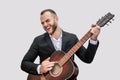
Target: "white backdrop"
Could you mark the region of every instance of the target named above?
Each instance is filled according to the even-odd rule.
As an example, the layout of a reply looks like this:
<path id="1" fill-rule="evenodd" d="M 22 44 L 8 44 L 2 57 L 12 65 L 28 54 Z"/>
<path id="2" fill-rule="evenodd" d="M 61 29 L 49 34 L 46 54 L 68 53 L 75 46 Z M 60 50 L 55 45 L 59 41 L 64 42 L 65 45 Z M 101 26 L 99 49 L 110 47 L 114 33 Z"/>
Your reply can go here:
<path id="1" fill-rule="evenodd" d="M 0 69 L 1 79 L 5 80 L 9 79 L 10 80 L 26 80 L 27 74 L 28 73 L 23 72 L 20 68 L 21 61 L 23 57 L 29 48 L 34 38 L 35 37 L 43 33 L 44 31 L 40 23 L 39 17 L 40 12 L 44 9 L 49 8 L 54 9 L 57 13 L 59 17 L 59 23 L 63 30 L 74 33 L 80 38 L 90 29 L 91 24 L 95 24 L 98 19 L 103 16 L 108 12 L 115 14 L 115 21 L 113 21 L 113 23 L 108 26 L 103 27 L 101 33 L 99 37 L 100 44 L 93 62 L 89 64 L 84 63 L 76 57 L 75 61 L 79 67 L 79 71 L 78 80 L 120 80 L 119 73 L 120 75 L 120 57 L 119 49 L 120 41 L 119 43 L 120 37 L 119 39 L 120 30 L 119 32 L 120 20 L 120 6 L 118 0 L 66 0 L 1 0 L 0 3 L 0 55 L 1 53 L 0 60 Z M 88 42 L 86 42 L 85 47 L 87 47 Z"/>

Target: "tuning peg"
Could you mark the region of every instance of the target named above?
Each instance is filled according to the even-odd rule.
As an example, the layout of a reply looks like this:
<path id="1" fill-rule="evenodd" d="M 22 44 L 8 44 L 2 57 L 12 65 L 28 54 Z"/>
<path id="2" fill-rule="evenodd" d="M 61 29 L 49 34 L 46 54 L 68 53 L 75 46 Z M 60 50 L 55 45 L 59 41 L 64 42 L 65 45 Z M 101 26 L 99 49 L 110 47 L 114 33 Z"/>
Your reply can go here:
<path id="1" fill-rule="evenodd" d="M 111 20 L 114 21 L 114 19 Z"/>
<path id="2" fill-rule="evenodd" d="M 111 21 L 108 22 L 113 23 Z"/>
<path id="3" fill-rule="evenodd" d="M 109 26 L 109 24 L 105 24 L 108 26 Z"/>

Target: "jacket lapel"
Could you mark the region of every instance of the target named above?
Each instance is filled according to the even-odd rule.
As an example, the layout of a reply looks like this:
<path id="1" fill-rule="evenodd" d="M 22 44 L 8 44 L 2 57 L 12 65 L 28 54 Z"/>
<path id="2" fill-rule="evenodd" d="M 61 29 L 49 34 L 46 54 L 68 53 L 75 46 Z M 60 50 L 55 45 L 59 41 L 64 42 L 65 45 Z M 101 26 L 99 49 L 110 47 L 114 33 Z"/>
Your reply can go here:
<path id="1" fill-rule="evenodd" d="M 45 39 L 48 44 L 48 47 L 53 51 L 55 51 L 55 49 L 51 40 L 49 35 L 48 34 L 47 32 L 45 35 Z"/>
<path id="2" fill-rule="evenodd" d="M 65 51 L 65 46 L 67 41 L 66 38 L 67 40 L 66 36 L 67 37 L 65 32 L 63 30 L 62 33 L 62 51 Z"/>

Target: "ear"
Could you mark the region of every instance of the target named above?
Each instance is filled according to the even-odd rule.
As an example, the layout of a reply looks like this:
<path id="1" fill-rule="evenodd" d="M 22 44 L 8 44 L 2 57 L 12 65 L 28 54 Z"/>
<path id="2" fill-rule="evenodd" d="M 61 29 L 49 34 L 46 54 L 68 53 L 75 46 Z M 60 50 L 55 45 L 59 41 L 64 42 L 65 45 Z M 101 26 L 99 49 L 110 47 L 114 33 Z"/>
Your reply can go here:
<path id="1" fill-rule="evenodd" d="M 55 17 L 56 21 L 58 21 L 58 16 Z"/>

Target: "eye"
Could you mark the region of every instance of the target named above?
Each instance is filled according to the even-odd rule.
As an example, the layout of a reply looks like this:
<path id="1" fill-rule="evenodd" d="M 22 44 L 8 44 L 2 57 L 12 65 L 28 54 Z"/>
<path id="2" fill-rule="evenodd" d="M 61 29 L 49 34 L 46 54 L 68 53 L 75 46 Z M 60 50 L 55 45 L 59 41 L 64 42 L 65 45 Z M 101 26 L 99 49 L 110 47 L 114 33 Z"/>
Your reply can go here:
<path id="1" fill-rule="evenodd" d="M 42 26 L 44 23 L 45 22 L 41 22 Z"/>
<path id="2" fill-rule="evenodd" d="M 47 18 L 46 22 L 50 22 L 49 18 L 48 20 Z"/>

